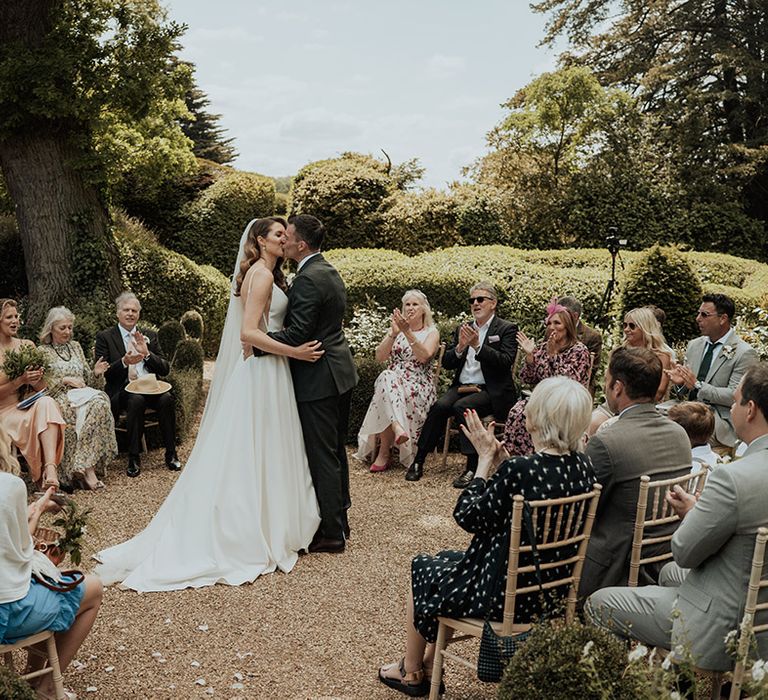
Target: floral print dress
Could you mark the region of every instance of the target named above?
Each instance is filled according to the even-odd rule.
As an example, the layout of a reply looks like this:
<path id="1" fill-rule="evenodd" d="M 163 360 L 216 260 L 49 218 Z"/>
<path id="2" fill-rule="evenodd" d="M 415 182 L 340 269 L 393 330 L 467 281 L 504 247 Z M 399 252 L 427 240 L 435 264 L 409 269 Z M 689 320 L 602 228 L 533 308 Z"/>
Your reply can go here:
<path id="1" fill-rule="evenodd" d="M 432 362 L 422 363 L 417 360 L 404 334 L 400 332 L 393 343 L 387 367 L 377 378 L 372 399 L 358 435 L 358 451 L 354 456 L 362 461 L 372 455 L 376 448 L 376 436 L 397 420 L 411 438 L 399 447 L 399 462 L 408 467 L 412 461 L 419 435 L 429 410 L 436 399 L 436 392 Z M 413 333 L 419 342 L 424 342 L 430 333 L 437 332 L 431 327 Z"/>
<path id="2" fill-rule="evenodd" d="M 589 390 L 592 357 L 585 345 L 579 342 L 557 354 L 550 356 L 547 351 L 546 342 L 542 342 L 535 350 L 533 356 L 533 363 L 524 362 L 520 372 L 521 381 L 533 387 L 544 379 L 555 376 L 564 376 L 579 382 Z M 503 441 L 509 455 L 525 455 L 533 453 L 532 439 L 525 426 L 525 408 L 527 404 L 527 398 L 522 398 L 511 408 L 505 425 Z"/>
<path id="3" fill-rule="evenodd" d="M 106 474 L 106 467 L 118 454 L 113 416 L 109 397 L 102 390 L 86 404 L 86 413 L 79 437 L 76 432 L 77 410 L 70 402 L 67 394 L 70 388 L 62 383 L 63 377 L 79 377 L 91 388 L 103 389 L 105 379 L 94 375 L 78 342 L 72 341 L 56 346 L 45 344 L 39 347 L 49 356 L 51 370 L 48 380 L 49 393 L 57 403 L 66 422 L 64 454 L 59 469 L 59 477 L 71 482 L 73 473 L 81 473 L 90 467 L 102 476 Z"/>
<path id="4" fill-rule="evenodd" d="M 482 618 L 487 615 L 494 620 L 502 620 L 509 550 L 509 533 L 511 524 L 513 496 L 519 494 L 529 501 L 559 498 L 582 494 L 591 491 L 596 480 L 589 458 L 582 454 L 574 452 L 566 455 L 535 454 L 506 460 L 487 481 L 476 477 L 461 494 L 454 511 L 454 519 L 461 528 L 474 535 L 466 552 L 447 550 L 434 556 L 420 555 L 413 559 L 411 567 L 411 581 L 414 603 L 414 627 L 429 643 L 436 640 L 439 615 Z M 529 622 L 542 613 L 539 592 L 516 596 L 514 615 L 515 623 Z M 578 545 L 571 545 L 572 551 L 554 549 L 540 550 L 541 564 L 575 555 Z M 560 567 L 542 570 L 542 583 L 564 577 L 569 573 Z M 518 588 L 536 584 L 535 574 L 519 574 Z M 519 565 L 523 567 L 532 564 L 530 553 L 521 553 Z M 567 594 L 567 587 L 552 589 L 554 601 Z M 530 542 L 524 526 L 521 533 L 521 547 Z M 544 526 L 540 518 L 538 528 Z"/>

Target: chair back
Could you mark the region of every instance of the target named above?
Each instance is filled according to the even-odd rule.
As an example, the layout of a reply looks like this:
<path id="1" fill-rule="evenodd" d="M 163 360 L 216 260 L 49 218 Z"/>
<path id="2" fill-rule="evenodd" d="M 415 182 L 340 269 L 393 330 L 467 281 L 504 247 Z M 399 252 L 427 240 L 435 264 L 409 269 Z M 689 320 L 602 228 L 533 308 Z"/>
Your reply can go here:
<path id="1" fill-rule="evenodd" d="M 679 518 L 666 499 L 667 491 L 678 485 L 690 494 L 698 497 L 703 490 L 708 473 L 705 468 L 696 474 L 687 474 L 677 477 L 653 481 L 646 475 L 641 475 L 631 550 L 628 586 L 635 588 L 638 584 L 640 567 L 647 564 L 668 560 L 672 558 L 671 551 L 644 557 L 642 556 L 644 547 L 671 541 L 674 532 L 645 536 L 646 528 L 657 527 L 677 522 Z"/>
<path id="2" fill-rule="evenodd" d="M 547 500 L 529 502 L 536 545 L 541 559 L 540 568 L 542 573 L 558 567 L 565 567 L 569 574 L 543 583 L 542 588 L 549 589 L 569 585 L 565 614 L 566 622 L 571 624 L 575 615 L 578 589 L 585 556 L 594 521 L 601 485 L 595 484 L 592 491 L 579 495 Z M 502 629 L 502 635 L 511 635 L 513 630 L 515 601 L 518 594 L 525 594 L 539 591 L 538 583 L 518 588 L 518 575 L 536 572 L 535 564 L 520 566 L 520 553 L 532 553 L 532 544 L 521 546 L 521 534 L 525 498 L 516 494 L 513 498 L 510 545 Z M 546 555 L 548 551 L 563 549 L 563 557 L 555 560 Z M 575 545 L 577 552 L 572 554 Z"/>
<path id="3" fill-rule="evenodd" d="M 444 356 L 446 349 L 446 343 L 442 342 L 439 347 L 434 372 L 433 382 L 436 389 L 439 389 L 440 377 L 442 369 L 442 365 Z"/>
<path id="4" fill-rule="evenodd" d="M 753 554 L 744 614 L 741 622 L 736 665 L 734 669 L 730 698 L 739 698 L 743 679 L 745 664 L 750 651 L 753 634 L 768 631 L 768 623 L 754 624 L 756 612 L 768 612 L 768 601 L 758 604 L 758 597 L 761 590 L 768 587 L 768 576 L 763 575 L 766 545 L 768 541 L 768 528 L 758 528 Z"/>

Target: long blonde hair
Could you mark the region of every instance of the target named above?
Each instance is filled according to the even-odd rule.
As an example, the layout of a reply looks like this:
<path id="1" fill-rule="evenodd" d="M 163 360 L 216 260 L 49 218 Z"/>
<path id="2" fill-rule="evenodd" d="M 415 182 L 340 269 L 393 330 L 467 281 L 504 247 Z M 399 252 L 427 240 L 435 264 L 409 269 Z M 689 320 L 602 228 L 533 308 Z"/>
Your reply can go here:
<path id="1" fill-rule="evenodd" d="M 651 309 L 647 307 L 639 307 L 628 311 L 625 315 L 625 320 L 634 322 L 643 333 L 644 343 L 644 347 L 653 351 L 667 353 L 672 359 L 674 356 L 674 352 L 666 342 L 661 327 L 655 315 Z M 621 346 L 630 347 L 625 339 Z"/>
<path id="2" fill-rule="evenodd" d="M 10 437 L 4 428 L 0 424 L 0 472 L 5 472 L 20 476 L 20 466 L 18 461 L 13 455 L 11 451 L 12 442 Z"/>
<path id="3" fill-rule="evenodd" d="M 434 319 L 430 304 L 425 294 L 421 291 L 417 289 L 409 289 L 404 294 L 401 301 L 401 312 L 404 313 L 404 307 L 406 300 L 410 297 L 414 297 L 419 301 L 423 311 L 423 329 L 432 328 L 434 325 Z"/>

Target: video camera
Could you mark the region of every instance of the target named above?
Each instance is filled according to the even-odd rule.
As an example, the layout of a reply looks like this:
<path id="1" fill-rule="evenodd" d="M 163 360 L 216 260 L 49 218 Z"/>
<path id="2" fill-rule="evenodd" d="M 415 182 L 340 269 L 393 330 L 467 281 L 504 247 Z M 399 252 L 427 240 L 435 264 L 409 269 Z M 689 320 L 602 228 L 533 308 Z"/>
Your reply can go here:
<path id="1" fill-rule="evenodd" d="M 618 228 L 614 226 L 608 227 L 608 232 L 605 237 L 606 247 L 613 257 L 618 253 L 621 247 L 625 247 L 628 242 L 626 238 L 623 239 L 619 238 L 618 232 Z"/>

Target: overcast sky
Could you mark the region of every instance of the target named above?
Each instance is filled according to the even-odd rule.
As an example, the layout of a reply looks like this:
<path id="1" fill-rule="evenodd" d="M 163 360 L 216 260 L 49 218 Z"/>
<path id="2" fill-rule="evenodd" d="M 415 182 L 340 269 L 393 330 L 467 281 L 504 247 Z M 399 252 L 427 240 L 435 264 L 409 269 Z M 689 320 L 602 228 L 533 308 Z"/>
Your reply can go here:
<path id="1" fill-rule="evenodd" d="M 544 18 L 529 11 L 527 0 L 281 0 L 166 0 L 170 18 L 188 25 L 182 57 L 195 63 L 197 82 L 211 100 L 210 112 L 222 114 L 221 123 L 234 138 L 240 155 L 235 166 L 273 176 L 292 175 L 309 162 L 350 150 L 380 155 L 383 148 L 396 164 L 416 156 L 427 170 L 421 185 L 441 188 L 460 176 L 460 170 L 485 152 L 485 135 L 504 115 L 499 105 L 541 72 L 555 68 L 554 51 L 536 48 L 543 34 Z"/>

